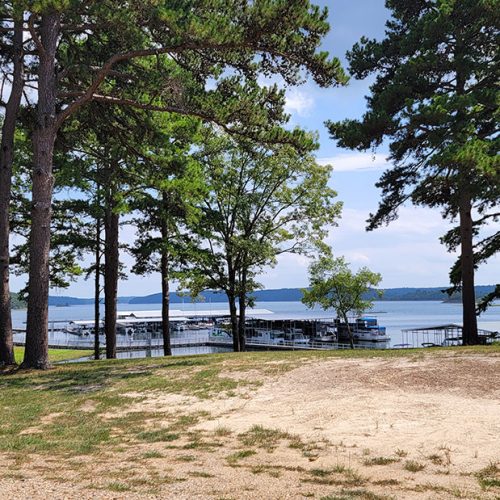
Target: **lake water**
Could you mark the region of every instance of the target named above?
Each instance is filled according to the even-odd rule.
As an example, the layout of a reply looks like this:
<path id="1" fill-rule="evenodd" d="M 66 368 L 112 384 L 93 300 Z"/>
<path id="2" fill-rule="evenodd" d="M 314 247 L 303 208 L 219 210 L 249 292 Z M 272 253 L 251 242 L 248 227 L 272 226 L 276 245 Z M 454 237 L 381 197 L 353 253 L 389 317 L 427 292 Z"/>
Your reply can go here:
<path id="1" fill-rule="evenodd" d="M 380 325 L 385 326 L 391 339 L 390 345 L 395 345 L 403 343 L 401 330 L 408 328 L 427 327 L 451 323 L 462 324 L 461 305 L 457 303 L 443 303 L 436 301 L 376 301 L 369 315 L 376 316 Z M 273 312 L 269 319 L 331 318 L 335 317 L 334 311 L 324 311 L 320 309 L 308 309 L 300 302 L 259 302 L 255 307 L 267 309 Z M 88 320 L 93 319 L 93 305 L 57 307 L 49 307 L 49 321 Z M 497 304 L 481 315 L 478 320 L 479 328 L 494 331 L 500 331 L 500 304 Z M 226 308 L 225 303 L 190 303 L 188 304 L 172 304 L 172 309 L 188 311 L 216 311 Z M 159 310 L 161 305 L 149 304 L 119 304 L 118 311 L 143 310 Z M 13 326 L 22 329 L 26 320 L 26 310 L 14 310 L 13 315 Z M 178 354 L 187 354 L 186 348 L 193 354 L 194 347 L 183 348 Z"/>

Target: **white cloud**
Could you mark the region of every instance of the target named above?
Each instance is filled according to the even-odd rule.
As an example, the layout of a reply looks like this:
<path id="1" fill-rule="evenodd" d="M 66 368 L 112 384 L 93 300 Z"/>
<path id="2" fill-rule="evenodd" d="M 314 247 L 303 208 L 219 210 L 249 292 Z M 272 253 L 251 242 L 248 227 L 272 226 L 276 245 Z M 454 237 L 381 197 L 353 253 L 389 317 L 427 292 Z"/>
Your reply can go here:
<path id="1" fill-rule="evenodd" d="M 293 89 L 287 92 L 286 97 L 285 109 L 287 113 L 295 113 L 300 116 L 303 117 L 307 116 L 314 106 L 314 99 L 308 95 L 304 92 L 297 89 Z"/>
<path id="2" fill-rule="evenodd" d="M 388 167 L 388 163 L 384 154 L 379 153 L 375 154 L 367 153 L 350 153 L 348 154 L 341 154 L 330 157 L 318 158 L 317 162 L 322 165 L 332 165 L 334 172 L 342 172 L 366 170 L 383 170 Z"/>

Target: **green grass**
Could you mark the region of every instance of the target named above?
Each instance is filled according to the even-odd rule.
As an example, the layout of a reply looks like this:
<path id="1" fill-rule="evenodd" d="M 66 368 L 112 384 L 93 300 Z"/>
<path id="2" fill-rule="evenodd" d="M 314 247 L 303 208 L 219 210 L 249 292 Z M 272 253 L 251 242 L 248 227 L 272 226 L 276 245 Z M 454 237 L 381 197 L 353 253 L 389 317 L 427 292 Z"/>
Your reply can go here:
<path id="1" fill-rule="evenodd" d="M 49 360 L 52 362 L 58 362 L 68 360 L 76 359 L 84 357 L 88 357 L 93 355 L 93 351 L 89 350 L 71 349 L 49 349 Z M 24 347 L 20 346 L 15 346 L 14 351 L 15 359 L 17 363 L 21 363 L 23 359 L 24 355 Z"/>
<path id="2" fill-rule="evenodd" d="M 492 462 L 487 466 L 476 473 L 476 476 L 481 487 L 481 488 L 486 490 L 490 488 L 500 488 L 500 468 L 497 463 Z"/>
<path id="3" fill-rule="evenodd" d="M 253 450 L 243 450 L 236 452 L 226 457 L 227 462 L 230 464 L 236 464 L 239 460 L 247 458 L 256 454 L 257 453 Z"/>
<path id="4" fill-rule="evenodd" d="M 188 437 L 179 448 L 212 451 L 224 444 L 213 439 L 229 435 L 230 429 L 221 428 L 212 435 L 212 442 L 188 433 L 201 420 L 211 418 L 204 412 L 168 415 L 164 412 L 144 411 L 126 413 L 130 405 L 139 405 L 146 397 L 158 394 L 176 394 L 197 397 L 201 399 L 224 398 L 237 391 L 249 397 L 262 383 L 265 376 L 283 373 L 305 363 L 323 359 L 409 357 L 419 359 L 429 356 L 466 356 L 477 353 L 500 354 L 500 347 L 481 347 L 456 347 L 431 350 L 374 350 L 293 352 L 260 352 L 127 360 L 106 360 L 58 365 L 47 371 L 15 371 L 0 375 L 0 452 L 8 452 L 23 456 L 32 453 L 72 456 L 95 453 L 103 449 L 115 449 L 139 442 L 165 442 L 164 446 L 177 444 L 177 436 Z M 237 438 L 245 448 L 261 448 L 271 451 L 283 441 L 290 447 L 301 449 L 305 446 L 298 437 L 280 430 L 255 426 Z M 89 354 L 85 351 L 50 350 L 52 361 Z M 251 371 L 252 377 L 230 378 L 229 373 Z M 16 354 L 20 356 L 22 349 L 16 347 Z"/>

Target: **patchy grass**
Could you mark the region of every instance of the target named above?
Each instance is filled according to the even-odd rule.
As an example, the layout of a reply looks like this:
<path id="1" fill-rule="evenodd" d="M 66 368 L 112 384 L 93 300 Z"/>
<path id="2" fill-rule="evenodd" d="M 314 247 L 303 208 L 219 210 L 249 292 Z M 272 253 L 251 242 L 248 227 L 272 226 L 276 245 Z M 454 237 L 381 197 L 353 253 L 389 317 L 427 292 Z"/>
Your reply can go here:
<path id="1" fill-rule="evenodd" d="M 425 465 L 413 460 L 407 460 L 404 465 L 404 469 L 410 472 L 415 473 L 421 471 L 425 468 Z"/>
<path id="2" fill-rule="evenodd" d="M 152 450 L 150 451 L 148 451 L 142 454 L 141 458 L 146 459 L 153 459 L 164 458 L 164 455 L 158 451 Z"/>
<path id="3" fill-rule="evenodd" d="M 93 351 L 89 350 L 73 349 L 49 349 L 49 360 L 54 363 L 67 360 L 80 359 L 78 358 L 88 357 L 93 355 Z M 24 355 L 25 348 L 22 346 L 14 346 L 14 353 L 15 359 L 17 363 L 21 363 L 23 359 Z"/>
<path id="4" fill-rule="evenodd" d="M 351 456 L 345 460 L 349 466 L 322 466 L 308 471 L 304 468 L 257 464 L 257 459 L 278 448 L 273 457 L 275 463 L 284 452 L 314 460 L 332 444 L 323 442 L 313 443 L 305 442 L 302 437 L 282 430 L 257 425 L 240 434 L 221 426 L 210 432 L 201 430 L 197 425 L 216 416 L 203 411 L 193 412 L 189 405 L 157 408 L 155 399 L 184 396 L 201 400 L 222 399 L 236 395 L 249 399 L 268 375 L 280 375 L 296 367 L 321 359 L 408 357 L 415 360 L 443 355 L 460 357 L 475 353 L 500 353 L 499 347 L 488 347 L 401 351 L 262 352 L 127 360 L 106 360 L 60 365 L 48 371 L 16 371 L 0 374 L 0 450 L 10 463 L 8 473 L 15 474 L 35 460 L 64 464 L 68 476 L 78 473 L 78 480 L 86 483 L 87 488 L 95 487 L 119 493 L 132 490 L 138 494 L 162 494 L 162 486 L 195 478 L 209 478 L 213 469 L 203 470 L 210 460 L 215 460 L 250 474 L 262 474 L 283 480 L 293 473 L 303 482 L 305 491 L 315 489 L 317 496 L 329 493 L 334 496 L 324 498 L 362 498 L 375 500 L 383 498 L 368 490 L 370 486 L 403 488 L 403 483 L 389 479 L 371 483 L 351 468 Z M 94 484 L 94 467 L 104 468 L 109 464 L 116 465 L 136 461 L 145 469 L 135 477 L 118 469 L 108 471 Z M 357 463 L 354 453 L 352 467 L 365 460 L 365 465 L 385 465 L 408 456 L 405 451 L 395 450 L 394 457 L 372 457 L 368 449 Z M 498 487 L 498 470 L 496 465 L 476 473 L 477 480 L 483 489 Z M 158 462 L 146 459 L 159 459 L 163 465 L 168 459 L 173 469 L 159 471 Z M 443 465 L 450 464 L 445 450 L 438 450 Z M 437 464 L 438 454 L 425 458 Z M 175 477 L 174 470 L 180 470 L 185 477 Z M 60 356 L 69 356 L 71 351 L 61 350 Z M 54 466 L 41 474 L 54 474 Z M 85 351 L 75 351 L 78 357 L 86 355 Z M 71 467 L 72 462 L 83 465 Z M 420 471 L 425 466 L 417 463 Z M 248 372 L 251 376 L 240 376 Z"/>
<path id="5" fill-rule="evenodd" d="M 392 500 L 394 497 L 383 495 L 379 495 L 365 489 L 360 489 L 352 490 L 344 489 L 338 494 L 330 495 L 322 497 L 321 496 L 321 500 Z"/>
<path id="6" fill-rule="evenodd" d="M 295 447 L 298 444 L 297 437 L 277 429 L 272 429 L 266 428 L 260 425 L 253 425 L 250 430 L 238 436 L 242 443 L 246 446 L 253 446 L 266 449 L 268 451 L 272 451 L 278 445 L 281 440 L 289 439 Z"/>
<path id="7" fill-rule="evenodd" d="M 242 450 L 232 454 L 227 457 L 226 458 L 227 462 L 232 465 L 236 464 L 239 460 L 247 458 L 256 454 L 257 453 L 253 450 Z"/>
<path id="8" fill-rule="evenodd" d="M 475 474 L 482 489 L 486 490 L 492 488 L 500 488 L 500 469 L 497 463 L 490 463 L 488 466 L 482 469 Z"/>
<path id="9" fill-rule="evenodd" d="M 131 487 L 125 483 L 119 482 L 112 482 L 107 485 L 106 488 L 107 489 L 111 491 L 118 492 L 123 492 L 130 491 Z"/>
<path id="10" fill-rule="evenodd" d="M 364 461 L 364 465 L 366 466 L 383 465 L 387 465 L 392 463 L 397 462 L 401 459 L 398 458 L 390 457 L 371 457 L 373 458 L 365 459 Z"/>

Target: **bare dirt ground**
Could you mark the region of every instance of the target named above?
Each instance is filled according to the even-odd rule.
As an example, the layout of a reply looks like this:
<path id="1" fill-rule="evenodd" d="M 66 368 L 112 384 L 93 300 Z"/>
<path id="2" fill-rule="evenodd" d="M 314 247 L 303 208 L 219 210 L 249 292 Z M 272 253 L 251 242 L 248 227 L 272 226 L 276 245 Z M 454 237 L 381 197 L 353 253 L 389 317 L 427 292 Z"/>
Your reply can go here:
<path id="1" fill-rule="evenodd" d="M 257 378 L 264 383 L 253 391 L 242 390 L 229 397 L 200 400 L 194 397 L 151 392 L 143 401 L 132 403 L 126 412 L 153 411 L 157 413 L 203 416 L 187 432 L 171 442 L 124 443 L 122 450 L 65 461 L 37 458 L 0 478 L 0 498 L 61 498 L 292 499 L 300 498 L 335 499 L 397 499 L 500 498 L 498 462 L 500 458 L 500 357 L 478 355 L 473 357 L 425 356 L 418 358 L 329 359 L 312 361 L 285 373 L 264 376 L 257 371 L 227 371 L 223 376 L 238 378 Z"/>

